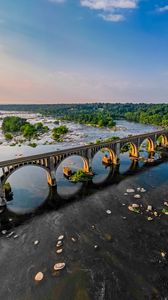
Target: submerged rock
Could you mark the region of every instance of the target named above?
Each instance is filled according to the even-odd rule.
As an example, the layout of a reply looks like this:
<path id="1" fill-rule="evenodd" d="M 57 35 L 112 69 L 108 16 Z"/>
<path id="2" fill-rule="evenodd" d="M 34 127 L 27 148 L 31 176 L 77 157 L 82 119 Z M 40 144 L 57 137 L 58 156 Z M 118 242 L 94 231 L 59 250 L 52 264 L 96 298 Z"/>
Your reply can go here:
<path id="1" fill-rule="evenodd" d="M 5 236 L 8 237 L 8 238 L 12 236 L 14 233 L 15 232 L 11 232 L 7 235 Z"/>
<path id="2" fill-rule="evenodd" d="M 20 236 L 16 234 L 16 236 L 15 234 L 13 238 L 15 239 L 19 237 Z"/>
<path id="3" fill-rule="evenodd" d="M 134 198 L 139 199 L 141 198 L 141 195 L 137 194 L 136 195 L 135 193 Z"/>
<path id="4" fill-rule="evenodd" d="M 72 242 L 74 242 L 75 244 L 76 240 L 74 237 L 73 237 L 71 237 Z"/>
<path id="5" fill-rule="evenodd" d="M 148 222 L 149 221 L 152 221 L 154 219 L 151 217 L 147 217 Z"/>

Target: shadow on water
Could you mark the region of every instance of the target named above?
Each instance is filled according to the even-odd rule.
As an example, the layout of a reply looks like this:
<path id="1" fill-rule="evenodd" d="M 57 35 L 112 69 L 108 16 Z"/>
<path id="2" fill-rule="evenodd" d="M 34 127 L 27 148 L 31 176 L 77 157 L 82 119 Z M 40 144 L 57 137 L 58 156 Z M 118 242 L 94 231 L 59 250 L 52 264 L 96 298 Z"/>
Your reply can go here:
<path id="1" fill-rule="evenodd" d="M 107 167 L 102 164 L 92 164 L 93 169 L 96 174 L 93 179 L 83 183 L 73 183 L 68 181 L 63 175 L 62 170 L 62 165 L 58 168 L 56 173 L 57 183 L 57 187 L 49 187 L 47 183 L 45 170 L 35 167 L 26 167 L 18 170 L 10 176 L 8 180 L 11 185 L 13 194 L 13 200 L 8 202 L 5 211 L 1 215 L 0 221 L 1 223 L 1 229 L 10 229 L 15 227 L 36 215 L 52 210 L 56 210 L 65 205 L 69 204 L 73 201 L 81 201 L 87 196 L 94 194 L 99 190 L 105 189 L 107 187 L 114 184 L 118 184 L 129 177 L 146 171 L 150 168 L 164 163 L 168 160 L 166 157 L 160 158 L 160 154 L 153 162 L 144 162 L 142 163 L 136 160 L 130 160 L 128 157 L 124 156 L 124 164 L 121 159 L 121 166 L 116 166 L 112 165 Z M 71 165 L 76 169 L 81 168 L 81 162 L 77 161 Z"/>

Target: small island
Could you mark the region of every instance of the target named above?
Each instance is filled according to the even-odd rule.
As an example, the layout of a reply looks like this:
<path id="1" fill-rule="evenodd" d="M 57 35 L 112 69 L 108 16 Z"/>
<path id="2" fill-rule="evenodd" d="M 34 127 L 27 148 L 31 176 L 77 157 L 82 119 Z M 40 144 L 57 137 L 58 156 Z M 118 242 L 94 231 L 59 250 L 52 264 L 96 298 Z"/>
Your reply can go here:
<path id="1" fill-rule="evenodd" d="M 13 142 L 9 144 L 11 145 L 9 146 L 14 146 L 17 144 L 22 144 L 27 141 L 29 141 L 28 146 L 35 148 L 37 146 L 36 142 L 42 138 L 45 134 L 51 135 L 52 143 L 58 142 L 62 142 L 63 140 L 64 135 L 69 131 L 68 127 L 64 125 L 61 125 L 57 127 L 52 128 L 52 129 L 45 125 L 41 122 L 37 122 L 33 124 L 30 123 L 26 118 L 22 118 L 18 116 L 7 116 L 3 118 L 2 125 L 2 131 L 7 142 Z M 59 121 L 58 121 L 53 120 L 53 125 L 59 125 Z"/>

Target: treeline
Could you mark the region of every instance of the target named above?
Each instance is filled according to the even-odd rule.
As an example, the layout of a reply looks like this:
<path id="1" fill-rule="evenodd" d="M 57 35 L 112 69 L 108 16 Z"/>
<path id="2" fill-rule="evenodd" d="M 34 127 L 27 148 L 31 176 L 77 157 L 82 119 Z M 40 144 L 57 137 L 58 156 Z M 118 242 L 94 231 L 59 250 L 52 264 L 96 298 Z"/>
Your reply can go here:
<path id="1" fill-rule="evenodd" d="M 63 104 L 29 105 L 0 105 L 0 110 L 26 111 L 40 113 L 46 116 L 52 116 L 58 119 L 76 122 L 84 124 L 88 124 L 101 127 L 105 126 L 109 127 L 113 127 L 115 124 L 114 119 L 125 119 L 131 121 L 140 122 L 140 123 L 157 125 L 164 126 L 168 126 L 168 104 L 149 104 L 141 103 L 137 104 L 129 103 L 121 104 L 123 103 L 92 103 L 90 104 Z"/>
<path id="2" fill-rule="evenodd" d="M 164 126 L 168 126 L 168 105 L 164 104 L 160 104 L 162 105 L 154 105 L 150 106 L 146 109 L 139 109 L 135 112 L 129 112 L 125 113 L 125 118 L 130 121 L 133 121 L 146 124 L 150 124 Z"/>

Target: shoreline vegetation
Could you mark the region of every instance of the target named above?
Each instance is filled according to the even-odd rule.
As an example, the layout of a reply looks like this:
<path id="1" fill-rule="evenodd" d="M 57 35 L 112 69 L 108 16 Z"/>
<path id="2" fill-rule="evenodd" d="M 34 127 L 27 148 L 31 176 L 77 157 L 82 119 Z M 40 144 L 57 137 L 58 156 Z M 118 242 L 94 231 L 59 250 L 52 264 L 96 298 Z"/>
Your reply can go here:
<path id="1" fill-rule="evenodd" d="M 30 124 L 26 119 L 16 116 L 8 116 L 3 118 L 2 127 L 2 131 L 7 142 L 12 141 L 14 142 L 9 146 L 14 146 L 17 144 L 22 145 L 25 141 L 29 141 L 28 147 L 29 146 L 34 148 L 38 145 L 34 142 L 30 142 L 33 140 L 39 140 L 41 136 L 46 133 L 49 133 L 50 130 L 48 126 L 44 126 L 42 122 L 37 122 L 34 124 Z M 56 127 L 54 127 L 51 131 L 51 135 L 52 139 L 58 142 L 62 142 L 63 140 L 64 135 L 69 131 L 67 126 L 63 125 Z M 53 123 L 58 126 L 59 122 L 60 121 L 55 121 Z M 17 138 L 20 137 L 19 141 Z"/>
<path id="2" fill-rule="evenodd" d="M 29 112 L 34 113 L 39 113 L 44 116 L 51 116 L 59 120 L 69 121 L 82 124 L 101 127 L 106 127 L 111 128 L 115 126 L 115 119 L 123 119 L 140 123 L 153 125 L 160 126 L 168 126 L 168 104 L 149 104 L 141 103 L 137 104 L 131 103 L 91 103 L 89 104 L 64 104 L 24 105 L 0 105 L 0 110 L 21 111 Z"/>
<path id="3" fill-rule="evenodd" d="M 10 116 L 6 116 L 0 115 L 2 122 L 2 131 L 7 143 L 11 146 L 26 144 L 34 149 L 38 145 L 38 141 L 45 135 L 50 139 L 45 141 L 44 145 L 50 144 L 54 144 L 57 142 L 64 142 L 64 138 L 69 131 L 68 127 L 59 123 L 61 122 L 71 122 L 99 128 L 105 128 L 113 130 L 114 132 L 120 130 L 116 125 L 115 119 L 122 119 L 139 123 L 165 127 L 168 126 L 168 104 L 134 104 L 130 103 L 122 104 L 96 103 L 94 104 L 70 104 L 38 105 L 0 105 L 0 110 L 11 111 L 13 112 L 32 113 L 39 115 L 45 119 L 48 117 L 53 118 L 52 129 L 45 125 L 45 120 L 31 124 L 27 119 L 12 115 Z M 120 138 L 112 135 L 112 137 L 104 139 L 98 139 L 94 142 L 91 142 L 87 144 L 98 144 L 102 142 L 109 142 Z M 122 128 L 124 131 L 126 128 Z M 1 140 L 0 144 L 3 144 Z"/>

